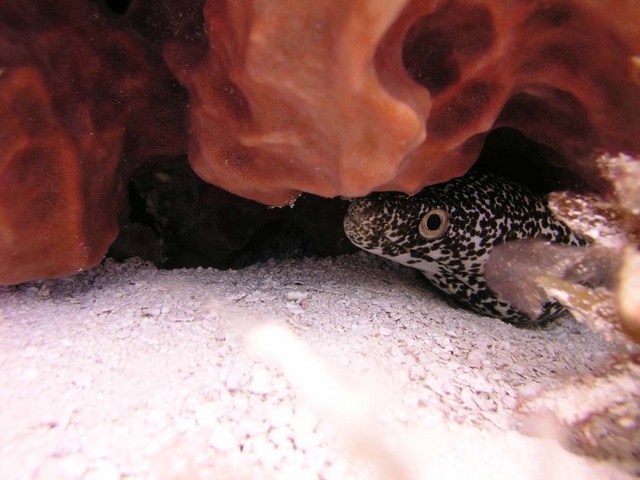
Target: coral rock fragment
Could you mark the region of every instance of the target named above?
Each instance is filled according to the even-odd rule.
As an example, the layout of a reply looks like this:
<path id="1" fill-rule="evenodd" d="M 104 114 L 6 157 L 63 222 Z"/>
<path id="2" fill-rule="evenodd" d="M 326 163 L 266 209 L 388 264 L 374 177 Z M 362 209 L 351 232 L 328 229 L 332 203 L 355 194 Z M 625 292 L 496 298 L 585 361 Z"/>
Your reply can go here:
<path id="1" fill-rule="evenodd" d="M 568 448 L 576 452 L 602 459 L 617 461 L 636 476 L 640 473 L 640 365 L 637 358 L 627 357 L 617 361 L 611 362 L 596 373 L 572 379 L 559 386 L 541 388 L 536 392 L 520 398 L 518 410 L 522 415 L 522 428 L 533 433 L 540 434 L 545 432 L 535 432 L 535 425 L 545 418 L 552 420 Z"/>

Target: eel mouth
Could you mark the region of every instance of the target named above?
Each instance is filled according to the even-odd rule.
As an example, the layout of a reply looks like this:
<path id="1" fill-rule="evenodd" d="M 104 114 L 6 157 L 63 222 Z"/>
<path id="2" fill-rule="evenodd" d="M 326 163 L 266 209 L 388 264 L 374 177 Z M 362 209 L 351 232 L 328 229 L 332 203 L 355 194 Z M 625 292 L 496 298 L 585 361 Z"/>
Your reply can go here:
<path id="1" fill-rule="evenodd" d="M 364 250 L 381 255 L 385 252 L 390 252 L 397 251 L 398 247 L 394 243 L 389 240 L 376 223 L 379 222 L 372 221 L 372 217 L 368 214 L 370 210 L 370 205 L 363 205 L 371 203 L 364 201 L 355 201 L 350 206 L 343 222 L 344 230 L 345 234 L 354 245 Z"/>
<path id="2" fill-rule="evenodd" d="M 375 219 L 379 214 L 372 203 L 369 199 L 363 198 L 352 202 L 349 207 L 343 221 L 344 230 L 347 236 L 355 245 L 360 246 L 366 243 L 371 243 L 364 241 L 374 237 L 377 230 L 372 223 L 372 219 Z"/>
<path id="3" fill-rule="evenodd" d="M 384 232 L 381 236 L 382 249 L 386 252 L 385 255 L 392 258 L 393 256 L 406 255 L 414 256 L 412 249 L 401 246 L 397 243 L 389 238 Z"/>
<path id="4" fill-rule="evenodd" d="M 377 205 L 369 198 L 362 198 L 352 202 L 348 209 L 343 221 L 345 233 L 351 242 L 358 247 L 369 252 L 391 259 L 401 255 L 415 257 L 414 253 L 412 249 L 400 245 L 385 232 L 386 226 L 384 207 Z"/>

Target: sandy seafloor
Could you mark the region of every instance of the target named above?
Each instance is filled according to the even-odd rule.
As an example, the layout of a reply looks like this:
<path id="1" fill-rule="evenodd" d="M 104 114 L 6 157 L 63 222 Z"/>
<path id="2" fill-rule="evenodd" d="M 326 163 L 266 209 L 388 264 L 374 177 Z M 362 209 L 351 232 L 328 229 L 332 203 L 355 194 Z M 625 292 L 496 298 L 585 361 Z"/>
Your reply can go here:
<path id="1" fill-rule="evenodd" d="M 414 272 L 363 253 L 339 258 L 270 260 L 235 272 L 206 269 L 162 271 L 136 260 L 121 264 L 112 262 L 70 278 L 0 288 L 0 479 L 262 479 L 543 479 L 606 479 L 631 478 L 616 466 L 569 453 L 554 439 L 525 436 L 516 429 L 518 396 L 544 385 L 554 386 L 576 374 L 590 372 L 608 357 L 609 344 L 567 315 L 545 330 L 523 330 L 459 309 L 429 288 Z"/>

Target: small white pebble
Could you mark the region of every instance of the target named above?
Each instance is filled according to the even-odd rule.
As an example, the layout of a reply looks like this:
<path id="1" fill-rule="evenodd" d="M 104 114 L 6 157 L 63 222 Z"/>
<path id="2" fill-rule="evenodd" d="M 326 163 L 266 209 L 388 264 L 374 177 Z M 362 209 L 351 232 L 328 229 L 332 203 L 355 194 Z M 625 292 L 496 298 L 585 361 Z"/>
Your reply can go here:
<path id="1" fill-rule="evenodd" d="M 352 324 L 350 329 L 354 332 L 364 336 L 373 336 L 374 332 L 373 326 L 368 322 L 366 323 Z"/>
<path id="2" fill-rule="evenodd" d="M 347 478 L 347 474 L 348 468 L 345 460 L 341 459 L 334 459 L 336 460 L 327 463 L 326 467 L 322 470 L 321 475 L 322 478 L 328 480 L 338 480 Z"/>
<path id="3" fill-rule="evenodd" d="M 199 426 L 206 428 L 210 428 L 214 427 L 218 425 L 218 411 L 216 407 L 213 403 L 208 403 L 198 406 L 195 412 L 195 419 Z"/>
<path id="4" fill-rule="evenodd" d="M 291 313 L 296 314 L 304 314 L 305 310 L 302 308 L 296 303 L 288 303 L 287 302 L 286 307 Z"/>
<path id="5" fill-rule="evenodd" d="M 291 435 L 292 433 L 290 429 L 285 427 L 278 427 L 276 428 L 272 428 L 268 433 L 268 437 L 271 442 L 279 448 L 282 448 L 289 444 L 293 448 L 291 441 Z"/>
<path id="6" fill-rule="evenodd" d="M 71 383 L 83 389 L 87 389 L 91 387 L 92 383 L 92 376 L 87 373 L 79 373 L 71 378 Z"/>
<path id="7" fill-rule="evenodd" d="M 24 370 L 23 371 L 21 377 L 23 381 L 28 382 L 35 380 L 39 375 L 39 370 L 33 368 L 29 368 Z"/>
<path id="8" fill-rule="evenodd" d="M 287 301 L 300 302 L 303 300 L 307 299 L 309 295 L 308 292 L 296 291 L 288 291 L 286 294 L 286 299 Z"/>
<path id="9" fill-rule="evenodd" d="M 298 409 L 292 418 L 291 425 L 295 444 L 298 449 L 304 450 L 316 444 L 317 442 L 314 434 L 318 419 L 314 413 L 306 409 Z"/>
<path id="10" fill-rule="evenodd" d="M 279 473 L 278 478 L 285 480 L 317 480 L 318 476 L 315 472 L 307 468 L 293 467 L 284 467 Z"/>
<path id="11" fill-rule="evenodd" d="M 501 397 L 501 402 L 505 409 L 514 410 L 517 406 L 517 399 L 512 396 L 508 395 Z"/>
<path id="12" fill-rule="evenodd" d="M 228 391 L 232 392 L 238 390 L 241 382 L 241 375 L 237 371 L 233 370 L 228 373 L 225 382 L 225 386 Z"/>
<path id="13" fill-rule="evenodd" d="M 422 365 L 418 364 L 413 366 L 412 366 L 409 372 L 409 379 L 413 381 L 424 380 L 426 373 L 425 369 Z"/>
<path id="14" fill-rule="evenodd" d="M 465 364 L 472 368 L 481 368 L 485 359 L 485 353 L 480 350 L 472 350 L 468 355 Z"/>
<path id="15" fill-rule="evenodd" d="M 258 394 L 266 394 L 270 392 L 272 388 L 271 386 L 268 372 L 264 369 L 255 369 L 252 373 L 251 380 L 247 388 L 251 393 Z"/>
<path id="16" fill-rule="evenodd" d="M 94 466 L 82 477 L 86 480 L 119 480 L 121 476 L 119 469 L 114 465 L 106 461 L 101 461 L 96 465 Z"/>
<path id="17" fill-rule="evenodd" d="M 269 419 L 270 424 L 274 427 L 280 427 L 286 425 L 290 423 L 293 417 L 293 412 L 292 408 L 288 405 L 283 404 L 275 407 L 271 412 Z"/>
<path id="18" fill-rule="evenodd" d="M 58 459 L 56 458 L 51 458 L 50 461 L 46 462 L 44 468 L 40 467 L 38 470 L 38 475 L 42 478 L 86 478 L 86 475 L 88 467 L 86 457 L 79 453 L 75 453 Z"/>
<path id="19" fill-rule="evenodd" d="M 393 333 L 392 329 L 382 326 L 379 329 L 379 331 L 380 335 L 384 336 L 388 336 L 392 334 Z"/>
<path id="20" fill-rule="evenodd" d="M 156 318 L 160 316 L 162 312 L 162 307 L 156 306 L 152 306 L 154 307 L 142 307 L 142 313 L 144 316 Z"/>
<path id="21" fill-rule="evenodd" d="M 628 430 L 635 429 L 637 425 L 636 421 L 631 417 L 622 417 L 618 419 L 617 419 L 616 423 L 622 427 Z"/>
<path id="22" fill-rule="evenodd" d="M 315 448 L 308 451 L 303 454 L 303 462 L 304 466 L 309 468 L 315 472 L 321 472 L 325 467 L 327 463 L 327 451 L 323 448 Z"/>
<path id="23" fill-rule="evenodd" d="M 262 464 L 268 468 L 274 468 L 282 459 L 282 454 L 279 452 L 274 444 L 270 442 L 268 438 L 264 435 L 260 435 L 253 438 L 251 442 L 251 450 Z"/>
<path id="24" fill-rule="evenodd" d="M 469 383 L 474 392 L 479 393 L 486 393 L 491 394 L 494 390 L 492 386 L 488 380 L 482 377 L 476 377 L 471 379 Z"/>
<path id="25" fill-rule="evenodd" d="M 209 445 L 219 451 L 223 452 L 227 452 L 238 448 L 238 443 L 233 433 L 230 429 L 225 426 L 217 426 L 214 430 L 212 434 L 209 439 Z"/>

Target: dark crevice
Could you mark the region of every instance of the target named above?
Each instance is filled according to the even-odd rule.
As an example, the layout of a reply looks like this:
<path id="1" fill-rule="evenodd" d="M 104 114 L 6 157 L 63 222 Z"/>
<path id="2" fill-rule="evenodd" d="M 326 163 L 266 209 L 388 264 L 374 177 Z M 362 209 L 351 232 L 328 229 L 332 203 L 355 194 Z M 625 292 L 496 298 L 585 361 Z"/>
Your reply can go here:
<path id="1" fill-rule="evenodd" d="M 549 163 L 549 159 L 558 156 L 549 147 L 531 140 L 518 131 L 511 128 L 500 128 L 490 132 L 487 136 L 483 147 L 475 166 L 516 182 L 538 193 L 547 193 L 558 190 L 582 188 L 583 184 L 577 176 L 568 170 Z"/>
<path id="2" fill-rule="evenodd" d="M 272 208 L 237 196 L 204 182 L 194 174 L 185 158 L 178 158 L 170 162 L 158 163 L 155 169 L 148 169 L 132 178 L 129 193 L 129 214 L 122 226 L 119 236 L 108 254 L 118 260 L 138 256 L 163 268 L 212 267 L 221 269 L 240 268 L 271 258 L 299 258 L 305 256 L 329 256 L 354 251 L 355 247 L 347 240 L 341 225 L 349 202 L 337 199 L 325 199 L 307 194 L 298 199 L 294 207 Z"/>
<path id="3" fill-rule="evenodd" d="M 337 199 L 324 199 L 310 195 L 303 195 L 293 208 L 271 208 L 231 194 L 204 182 L 194 174 L 185 157 L 165 162 L 158 162 L 156 166 L 138 174 L 131 182 L 129 192 L 130 213 L 122 226 L 119 237 L 110 250 L 109 255 L 118 260 L 138 256 L 163 268 L 210 267 L 222 269 L 241 268 L 272 258 L 279 259 L 334 255 L 356 250 L 345 237 L 342 224 L 348 203 Z M 548 147 L 530 140 L 526 136 L 511 128 L 499 128 L 488 134 L 476 166 L 517 182 L 536 192 L 543 193 L 575 187 L 578 179 L 567 170 L 552 165 L 547 161 L 555 155 Z"/>
<path id="4" fill-rule="evenodd" d="M 133 0 L 106 0 L 106 4 L 109 9 L 114 13 L 120 15 L 124 15 L 127 11 Z"/>

